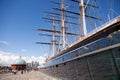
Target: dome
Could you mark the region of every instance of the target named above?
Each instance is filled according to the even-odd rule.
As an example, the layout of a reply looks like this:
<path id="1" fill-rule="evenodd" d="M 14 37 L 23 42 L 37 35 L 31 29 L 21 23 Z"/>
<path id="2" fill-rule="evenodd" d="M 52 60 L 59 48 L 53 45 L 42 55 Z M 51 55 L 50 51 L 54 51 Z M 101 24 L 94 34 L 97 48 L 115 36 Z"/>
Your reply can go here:
<path id="1" fill-rule="evenodd" d="M 16 65 L 22 64 L 26 64 L 25 60 L 24 60 L 20 58 L 21 59 L 16 59 L 13 64 L 18 64 Z"/>

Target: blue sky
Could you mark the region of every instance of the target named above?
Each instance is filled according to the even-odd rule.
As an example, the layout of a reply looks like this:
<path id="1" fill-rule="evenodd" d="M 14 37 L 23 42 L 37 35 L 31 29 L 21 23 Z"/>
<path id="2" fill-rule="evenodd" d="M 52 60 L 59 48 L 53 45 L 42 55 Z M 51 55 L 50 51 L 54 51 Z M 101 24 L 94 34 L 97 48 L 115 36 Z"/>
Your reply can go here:
<path id="1" fill-rule="evenodd" d="M 46 54 L 48 47 L 49 46 L 38 45 L 34 43 L 38 41 L 43 41 L 47 39 L 46 37 L 40 37 L 38 34 L 40 33 L 36 30 L 39 28 L 43 28 L 44 27 L 49 28 L 46 25 L 46 24 L 43 19 L 41 19 L 44 15 L 45 17 L 44 11 L 49 9 L 52 8 L 51 4 L 49 4 L 48 0 L 0 0 L 0 51 L 5 51 L 17 54 L 23 56 L 32 56 L 32 55 L 36 56 L 40 56 Z M 115 11 L 120 14 L 120 8 L 119 4 L 120 2 L 119 0 L 115 0 L 116 5 L 114 5 L 115 7 Z M 106 7 L 104 3 L 101 4 L 103 9 Z M 106 11 L 104 11 L 100 14 L 109 13 Z M 109 0 L 107 0 L 105 1 L 109 3 Z M 106 19 L 105 17 L 104 19 Z"/>
<path id="2" fill-rule="evenodd" d="M 44 55 L 40 53 L 43 52 L 41 47 L 39 46 L 41 45 L 36 45 L 35 42 L 40 40 L 40 36 L 38 35 L 38 31 L 36 29 L 40 28 L 40 26 L 42 26 L 41 16 L 43 16 L 43 12 L 46 7 L 45 5 L 46 1 L 42 0 L 0 0 L 0 41 L 4 41 L 8 42 L 6 44 L 2 43 L 0 45 L 0 50 L 6 51 L 19 54 L 23 56 L 28 56 L 35 55 L 33 56 Z"/>

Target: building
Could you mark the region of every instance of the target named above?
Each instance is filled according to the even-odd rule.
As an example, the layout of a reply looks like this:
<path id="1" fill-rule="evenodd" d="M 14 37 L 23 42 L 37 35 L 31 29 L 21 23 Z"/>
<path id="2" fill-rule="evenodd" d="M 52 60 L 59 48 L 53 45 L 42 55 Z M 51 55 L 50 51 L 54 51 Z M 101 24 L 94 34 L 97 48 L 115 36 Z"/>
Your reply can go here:
<path id="1" fill-rule="evenodd" d="M 25 70 L 26 68 L 26 61 L 22 59 L 21 60 L 21 56 L 20 58 L 15 60 L 13 63 L 12 65 L 11 63 L 11 69 L 14 70 L 19 70 L 17 71 L 21 70 Z"/>

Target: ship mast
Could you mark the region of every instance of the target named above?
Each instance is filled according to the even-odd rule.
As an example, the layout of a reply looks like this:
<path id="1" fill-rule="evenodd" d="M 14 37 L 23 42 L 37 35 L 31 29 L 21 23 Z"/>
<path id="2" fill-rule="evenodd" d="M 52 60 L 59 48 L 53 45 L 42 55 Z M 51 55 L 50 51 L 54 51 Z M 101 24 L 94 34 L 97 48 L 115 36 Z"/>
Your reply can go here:
<path id="1" fill-rule="evenodd" d="M 64 7 L 65 9 L 64 0 L 61 0 L 61 24 L 62 36 L 62 47 L 65 48 L 66 47 L 65 34 L 65 21 L 64 12 L 65 11 Z"/>
<path id="2" fill-rule="evenodd" d="M 53 55 L 55 55 L 55 32 L 53 32 L 52 33 L 52 45 L 53 51 Z M 53 30 L 55 31 L 56 29 L 55 30 L 55 25 L 56 25 L 54 20 L 53 20 Z M 55 18 L 53 15 L 53 19 L 56 19 Z"/>
<path id="3" fill-rule="evenodd" d="M 84 0 L 80 0 L 79 4 L 80 14 L 81 14 L 80 17 L 81 21 L 82 33 L 83 33 L 82 37 L 86 36 L 87 34 L 86 26 L 85 13 L 85 9 Z"/>
<path id="4" fill-rule="evenodd" d="M 53 26 L 52 30 L 50 29 L 38 29 L 38 31 L 47 32 L 52 33 L 52 35 L 44 34 L 40 34 L 44 36 L 48 36 L 52 37 L 52 38 L 51 42 L 36 42 L 36 44 L 41 44 L 50 45 L 50 49 L 49 54 L 47 60 L 51 59 L 49 58 L 54 56 L 55 56 L 55 55 L 60 53 L 61 49 L 65 49 L 66 47 L 66 35 L 75 36 L 79 36 L 79 34 L 74 33 L 66 32 L 66 28 L 65 23 L 76 25 L 78 25 L 78 24 L 73 22 L 67 21 L 65 19 L 66 16 L 68 18 L 79 19 L 76 17 L 65 15 L 65 12 L 72 13 L 71 11 L 67 11 L 66 12 L 65 7 L 69 5 L 64 3 L 66 2 L 64 0 L 60 0 L 62 1 L 60 3 L 58 2 L 50 1 L 51 3 L 56 4 L 60 4 L 61 9 L 60 7 L 60 9 L 58 8 L 54 8 L 52 9 L 57 10 L 61 12 L 60 14 L 55 12 L 45 11 L 45 13 L 49 14 L 51 16 L 52 14 L 53 17 L 52 18 L 48 18 L 44 17 L 46 18 L 43 17 L 43 19 L 47 20 L 49 22 L 53 21 L 52 22 L 52 28 Z M 57 30 L 56 28 L 56 24 L 57 22 L 60 23 L 60 30 Z M 56 37 L 59 37 L 59 40 L 56 40 Z M 58 35 L 55 34 L 60 34 L 60 36 Z M 50 56 L 51 54 L 52 52 L 52 56 Z M 58 16 L 57 18 L 54 17 Z"/>

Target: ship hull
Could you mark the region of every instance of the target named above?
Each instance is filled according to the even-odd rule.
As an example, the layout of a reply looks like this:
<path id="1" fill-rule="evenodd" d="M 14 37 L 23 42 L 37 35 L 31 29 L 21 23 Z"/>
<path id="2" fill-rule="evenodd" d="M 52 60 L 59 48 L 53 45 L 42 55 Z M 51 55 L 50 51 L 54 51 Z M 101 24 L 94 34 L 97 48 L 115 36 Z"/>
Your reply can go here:
<path id="1" fill-rule="evenodd" d="M 110 26 L 110 28 L 106 28 L 103 32 L 101 31 L 100 31 L 101 33 L 97 34 L 97 36 L 95 35 L 86 40 L 86 42 L 83 41 L 82 43 L 86 45 L 80 47 L 81 43 L 75 44 L 78 46 L 75 46 L 69 49 L 68 52 L 66 50 L 64 54 L 60 55 L 57 56 L 53 58 L 47 63 L 46 64 L 48 65 L 46 65 L 40 69 L 40 71 L 59 80 L 120 80 L 120 21 L 116 23 L 115 24 Z M 89 41 L 93 41 L 92 42 L 85 44 L 85 43 Z M 104 32 L 104 35 L 103 33 Z M 97 37 L 94 37 L 95 36 Z M 97 40 L 94 40 L 95 39 Z"/>
<path id="2" fill-rule="evenodd" d="M 120 45 L 119 47 L 113 48 L 109 50 L 103 51 L 96 54 L 90 55 L 85 57 L 79 58 L 63 63 L 59 64 L 56 66 L 49 67 L 45 69 L 42 69 L 41 71 L 48 75 L 58 79 L 65 80 L 120 80 Z"/>

